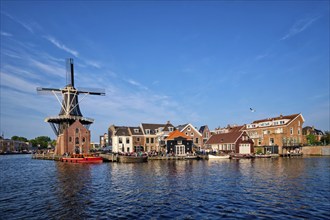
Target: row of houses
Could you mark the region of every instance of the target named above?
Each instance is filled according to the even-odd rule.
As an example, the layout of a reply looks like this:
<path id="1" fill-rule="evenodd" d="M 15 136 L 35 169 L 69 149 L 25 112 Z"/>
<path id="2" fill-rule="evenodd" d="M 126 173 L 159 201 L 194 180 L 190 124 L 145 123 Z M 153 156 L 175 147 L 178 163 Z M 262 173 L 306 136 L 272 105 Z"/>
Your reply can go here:
<path id="1" fill-rule="evenodd" d="M 298 148 L 304 143 L 303 128 L 304 119 L 301 113 L 283 116 L 283 115 L 276 117 L 253 121 L 254 122 L 240 126 L 236 125 L 229 125 L 223 128 L 217 128 L 211 131 L 206 124 L 198 129 L 190 123 L 182 125 L 175 126 L 169 122 L 162 124 L 155 124 L 143 123 L 135 127 L 110 125 L 108 132 L 100 137 L 100 146 L 106 147 L 111 146 L 113 152 L 120 153 L 145 151 L 149 152 L 152 151 L 179 154 L 196 151 L 215 151 L 221 153 L 239 153 L 244 154 L 253 153 L 257 151 L 261 153 L 271 153 L 280 154 Z"/>

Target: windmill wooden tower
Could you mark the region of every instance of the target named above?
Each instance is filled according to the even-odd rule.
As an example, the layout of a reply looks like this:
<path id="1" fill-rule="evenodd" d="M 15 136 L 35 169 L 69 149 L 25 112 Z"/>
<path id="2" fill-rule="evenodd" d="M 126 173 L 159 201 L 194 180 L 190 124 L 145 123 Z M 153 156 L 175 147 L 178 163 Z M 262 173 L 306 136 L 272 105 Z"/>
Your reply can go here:
<path id="1" fill-rule="evenodd" d="M 61 106 L 60 112 L 58 116 L 46 117 L 45 122 L 49 122 L 54 132 L 57 137 L 57 141 L 55 150 L 55 154 L 62 155 L 65 153 L 87 153 L 89 149 L 90 143 L 90 135 L 89 126 L 93 123 L 94 119 L 83 117 L 79 106 L 78 95 L 84 95 L 81 101 L 88 95 L 100 95 L 104 96 L 105 94 L 104 90 L 100 89 L 76 89 L 74 86 L 74 66 L 73 59 L 69 58 L 71 59 L 67 59 L 66 77 L 67 81 L 67 85 L 63 88 L 55 89 L 57 88 L 44 88 L 38 87 L 36 92 L 43 94 L 45 93 L 50 94 L 54 94 Z M 62 97 L 62 102 L 60 99 L 60 94 Z"/>

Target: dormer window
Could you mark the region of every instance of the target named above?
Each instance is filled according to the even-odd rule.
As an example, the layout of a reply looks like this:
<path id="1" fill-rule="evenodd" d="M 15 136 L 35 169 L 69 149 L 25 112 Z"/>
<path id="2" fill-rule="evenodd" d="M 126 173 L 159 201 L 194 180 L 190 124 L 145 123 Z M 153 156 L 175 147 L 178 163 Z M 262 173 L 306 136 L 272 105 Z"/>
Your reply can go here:
<path id="1" fill-rule="evenodd" d="M 150 134 L 150 129 L 146 129 L 145 132 L 146 130 L 146 134 Z"/>
<path id="2" fill-rule="evenodd" d="M 135 134 L 136 133 L 139 133 L 139 129 L 134 129 Z"/>
<path id="3" fill-rule="evenodd" d="M 171 133 L 173 131 L 173 127 L 170 127 L 168 128 Z"/>

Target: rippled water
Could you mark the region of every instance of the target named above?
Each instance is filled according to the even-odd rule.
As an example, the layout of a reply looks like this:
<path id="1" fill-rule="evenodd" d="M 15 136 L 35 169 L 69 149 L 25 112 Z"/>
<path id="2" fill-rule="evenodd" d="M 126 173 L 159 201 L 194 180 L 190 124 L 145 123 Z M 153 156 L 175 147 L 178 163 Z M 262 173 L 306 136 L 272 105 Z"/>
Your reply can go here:
<path id="1" fill-rule="evenodd" d="M 330 157 L 287 158 L 246 160 L 196 161 L 151 161 L 141 164 L 122 164 L 118 163 L 88 164 L 72 164 L 42 160 L 33 160 L 30 155 L 16 155 L 14 156 L 0 156 L 1 179 L 0 200 L 0 219 L 151 219 L 211 219 L 230 218 L 323 219 L 330 219 Z"/>

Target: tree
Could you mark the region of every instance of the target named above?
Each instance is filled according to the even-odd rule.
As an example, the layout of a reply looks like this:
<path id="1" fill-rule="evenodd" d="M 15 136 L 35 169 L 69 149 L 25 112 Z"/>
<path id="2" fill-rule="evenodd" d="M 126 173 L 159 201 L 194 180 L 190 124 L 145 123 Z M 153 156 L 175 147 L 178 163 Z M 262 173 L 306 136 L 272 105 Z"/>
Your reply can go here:
<path id="1" fill-rule="evenodd" d="M 324 134 L 321 139 L 322 144 L 325 143 L 326 145 L 330 144 L 330 131 L 325 131 Z"/>
<path id="2" fill-rule="evenodd" d="M 51 139 L 47 136 L 38 136 L 40 137 L 36 137 L 35 139 L 30 140 L 30 142 L 32 145 L 32 146 L 40 148 L 46 148 L 48 147 L 48 143 L 52 142 L 51 141 Z"/>
<path id="3" fill-rule="evenodd" d="M 315 145 L 317 142 L 316 136 L 312 134 L 310 134 L 306 136 L 307 142 L 309 145 Z"/>
<path id="4" fill-rule="evenodd" d="M 18 141 L 26 142 L 29 140 L 27 138 L 18 136 L 13 136 L 12 135 L 11 140 Z"/>

